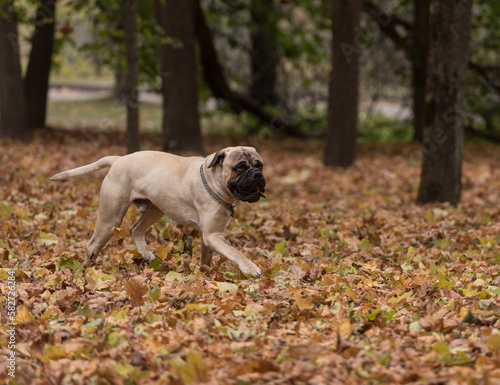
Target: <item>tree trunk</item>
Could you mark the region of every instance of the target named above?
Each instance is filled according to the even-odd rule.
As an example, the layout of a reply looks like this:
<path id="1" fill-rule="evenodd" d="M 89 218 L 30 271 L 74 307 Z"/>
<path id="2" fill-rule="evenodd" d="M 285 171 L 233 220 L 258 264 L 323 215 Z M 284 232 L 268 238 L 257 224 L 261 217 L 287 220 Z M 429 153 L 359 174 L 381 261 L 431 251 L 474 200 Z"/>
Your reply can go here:
<path id="1" fill-rule="evenodd" d="M 113 94 L 115 101 L 121 104 L 122 102 L 123 104 L 127 97 L 127 93 L 126 78 L 125 71 L 120 68 L 116 68 L 115 71 L 114 75 L 115 81 L 113 88 Z"/>
<path id="2" fill-rule="evenodd" d="M 276 19 L 273 1 L 265 0 L 252 0 L 250 8 L 252 23 L 252 28 L 251 39 L 252 43 L 251 58 L 252 80 L 250 92 L 252 98 L 256 100 L 263 105 L 277 105 L 278 99 L 275 90 L 277 72 L 277 68 L 279 61 L 279 54 L 278 47 L 275 41 L 276 37 Z"/>
<path id="3" fill-rule="evenodd" d="M 32 44 L 29 58 L 29 62 L 24 81 L 24 86 L 26 101 L 28 125 L 30 129 L 45 127 L 46 123 L 47 100 L 48 96 L 49 80 L 52 61 L 52 56 L 54 40 L 56 0 L 42 0 L 37 10 L 35 18 L 35 28 L 32 40 Z"/>
<path id="4" fill-rule="evenodd" d="M 124 26 L 125 38 L 126 58 L 125 101 L 127 113 L 126 144 L 128 153 L 132 153 L 140 150 L 139 115 L 138 88 L 138 70 L 139 72 L 137 37 L 138 30 L 137 23 L 137 4 L 136 0 L 124 0 Z"/>
<path id="5" fill-rule="evenodd" d="M 162 78 L 163 108 L 163 150 L 174 152 L 189 152 L 203 154 L 201 130 L 199 119 L 195 53 L 194 47 L 195 37 L 192 0 L 177 1 L 173 0 L 155 0 L 155 5 L 157 12 L 158 24 L 162 27 L 168 42 L 160 44 L 160 70 Z"/>
<path id="6" fill-rule="evenodd" d="M 436 8 L 432 23 L 432 36 L 429 69 L 429 99 L 426 114 L 426 125 L 424 134 L 422 171 L 418 199 L 419 204 L 435 201 L 442 202 L 450 202 L 453 206 L 460 202 L 461 186 L 462 156 L 464 140 L 464 122 L 466 79 L 468 63 L 468 49 L 470 33 L 472 0 L 441 0 L 436 3 Z"/>
<path id="7" fill-rule="evenodd" d="M 359 31 L 360 18 L 362 6 L 362 0 L 333 0 L 332 19 L 332 69 L 330 83 L 326 146 L 324 156 L 324 165 L 331 166 L 349 167 L 355 161 L 356 153 L 356 144 L 358 116 L 359 56 L 361 52 L 356 31 Z"/>
<path id="8" fill-rule="evenodd" d="M 414 116 L 413 120 L 414 126 L 414 140 L 422 144 L 424 134 L 425 120 L 426 91 L 428 55 L 430 32 L 430 6 L 431 0 L 419 0 L 415 2 L 415 21 L 413 31 L 413 45 L 411 49 L 413 101 L 413 110 Z"/>
<path id="9" fill-rule="evenodd" d="M 0 8 L 0 138 L 6 137 L 18 140 L 29 140 L 29 133 L 27 119 L 25 99 L 19 57 L 19 50 L 17 28 L 17 19 L 13 7 L 13 0 L 3 4 Z"/>

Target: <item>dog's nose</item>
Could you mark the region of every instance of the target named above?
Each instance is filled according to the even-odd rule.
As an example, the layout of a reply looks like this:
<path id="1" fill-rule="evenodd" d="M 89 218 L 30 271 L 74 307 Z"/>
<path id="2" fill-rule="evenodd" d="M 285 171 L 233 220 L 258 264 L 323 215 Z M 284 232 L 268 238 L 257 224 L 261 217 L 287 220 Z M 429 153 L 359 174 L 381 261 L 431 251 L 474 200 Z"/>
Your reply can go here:
<path id="1" fill-rule="evenodd" d="M 263 175 L 261 171 L 257 170 L 252 174 L 251 178 L 252 177 L 254 180 L 263 179 Z"/>

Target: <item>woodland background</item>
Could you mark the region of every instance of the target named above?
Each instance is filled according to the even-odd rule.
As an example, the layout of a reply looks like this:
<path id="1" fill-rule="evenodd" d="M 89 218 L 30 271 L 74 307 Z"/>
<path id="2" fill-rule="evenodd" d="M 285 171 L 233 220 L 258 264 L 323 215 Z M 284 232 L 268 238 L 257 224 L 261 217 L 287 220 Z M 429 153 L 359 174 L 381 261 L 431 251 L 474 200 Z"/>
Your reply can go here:
<path id="1" fill-rule="evenodd" d="M 476 384 L 500 382 L 499 261 L 499 76 L 498 55 L 500 4 L 481 0 L 408 1 L 404 0 L 231 1 L 203 0 L 112 1 L 0 0 L 0 206 L 1 306 L 0 359 L 8 356 L 7 280 L 10 270 L 16 274 L 16 378 L 10 378 L 5 365 L 0 366 L 0 380 L 22 384 L 192 384 L 459 383 Z M 264 159 L 269 198 L 253 205 L 241 203 L 227 230 L 227 239 L 264 269 L 262 279 L 244 279 L 232 265 L 219 259 L 209 273 L 199 271 L 199 233 L 164 218 L 151 228 L 146 237 L 158 258 L 146 267 L 135 250 L 128 230 L 139 213 L 132 208 L 94 267 L 83 269 L 85 243 L 90 239 L 97 214 L 102 173 L 63 183 L 49 182 L 49 175 L 110 155 L 152 149 L 188 154 L 210 154 L 227 145 L 255 145 Z"/>

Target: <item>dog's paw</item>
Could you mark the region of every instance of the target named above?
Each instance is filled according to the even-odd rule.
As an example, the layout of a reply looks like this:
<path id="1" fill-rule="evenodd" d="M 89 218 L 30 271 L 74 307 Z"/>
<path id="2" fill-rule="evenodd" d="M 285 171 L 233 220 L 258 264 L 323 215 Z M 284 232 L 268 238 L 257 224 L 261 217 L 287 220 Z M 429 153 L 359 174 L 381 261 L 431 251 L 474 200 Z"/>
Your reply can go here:
<path id="1" fill-rule="evenodd" d="M 155 258 L 154 254 L 150 251 L 145 251 L 142 255 L 143 258 L 145 262 L 149 264 L 149 263 L 155 259 Z"/>
<path id="2" fill-rule="evenodd" d="M 257 265 L 250 261 L 248 261 L 248 263 L 240 268 L 242 272 L 244 275 L 253 277 L 257 278 L 261 277 L 263 273 L 262 271 Z"/>

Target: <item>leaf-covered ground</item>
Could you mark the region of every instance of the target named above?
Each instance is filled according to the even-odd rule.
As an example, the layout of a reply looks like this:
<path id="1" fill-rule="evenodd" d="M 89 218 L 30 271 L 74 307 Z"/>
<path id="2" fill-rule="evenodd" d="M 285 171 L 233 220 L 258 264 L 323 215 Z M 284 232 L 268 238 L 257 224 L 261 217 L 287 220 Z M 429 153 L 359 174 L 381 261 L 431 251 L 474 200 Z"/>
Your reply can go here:
<path id="1" fill-rule="evenodd" d="M 132 208 L 93 268 L 82 269 L 85 243 L 90 239 L 96 218 L 102 173 L 58 183 L 47 180 L 55 172 L 87 163 L 107 154 L 123 154 L 122 137 L 89 133 L 76 137 L 52 133 L 27 145 L 2 143 L 0 150 L 0 253 L 1 321 L 7 324 L 7 276 L 9 269 L 15 269 L 17 289 L 16 381 L 21 384 L 301 384 L 417 383 L 484 384 L 500 383 L 500 224 L 500 150 L 488 145 L 466 145 L 463 200 L 457 209 L 444 204 L 420 206 L 414 205 L 419 175 L 418 149 L 411 145 L 361 145 L 357 164 L 347 171 L 322 168 L 320 142 L 281 141 L 249 142 L 258 148 L 264 160 L 268 199 L 252 205 L 240 204 L 228 228 L 227 239 L 264 269 L 264 278 L 245 280 L 231 264 L 215 258 L 215 267 L 210 273 L 199 272 L 199 234 L 163 218 L 146 236 L 158 259 L 147 267 L 136 255 L 128 230 L 139 213 Z M 0 332 L 0 381 L 8 380 L 6 364 L 8 334 L 5 326 Z M 208 138 L 206 147 L 209 152 L 233 143 L 225 139 Z M 159 138 L 150 138 L 148 147 L 155 150 Z"/>

